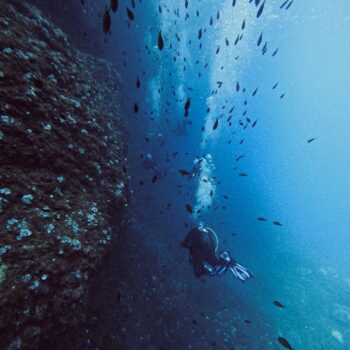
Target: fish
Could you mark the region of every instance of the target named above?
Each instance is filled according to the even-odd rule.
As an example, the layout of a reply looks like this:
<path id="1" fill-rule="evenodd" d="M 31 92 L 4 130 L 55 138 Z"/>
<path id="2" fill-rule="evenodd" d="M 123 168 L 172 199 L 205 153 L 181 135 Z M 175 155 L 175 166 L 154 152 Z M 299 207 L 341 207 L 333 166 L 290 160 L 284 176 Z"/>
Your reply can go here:
<path id="1" fill-rule="evenodd" d="M 185 8 L 188 8 L 188 0 L 185 0 Z"/>
<path id="2" fill-rule="evenodd" d="M 138 88 L 140 88 L 141 84 L 139 77 L 137 77 L 136 86 Z"/>
<path id="3" fill-rule="evenodd" d="M 239 176 L 244 177 L 249 176 L 245 173 L 239 173 Z"/>
<path id="4" fill-rule="evenodd" d="M 233 8 L 236 4 L 236 0 L 233 0 L 232 2 L 232 6 Z"/>
<path id="5" fill-rule="evenodd" d="M 183 169 L 178 170 L 178 172 L 183 176 L 189 175 L 190 174 L 187 170 Z"/>
<path id="6" fill-rule="evenodd" d="M 188 212 L 191 213 L 193 212 L 192 206 L 190 204 L 186 204 L 185 207 Z"/>
<path id="7" fill-rule="evenodd" d="M 133 21 L 135 17 L 133 12 L 127 7 L 126 9 L 128 18 L 132 21 Z"/>
<path id="8" fill-rule="evenodd" d="M 164 46 L 164 43 L 162 35 L 160 30 L 159 32 L 158 35 L 158 47 L 160 51 L 162 51 Z"/>
<path id="9" fill-rule="evenodd" d="M 278 53 L 279 49 L 278 47 L 273 53 L 272 56 L 273 57 Z"/>
<path id="10" fill-rule="evenodd" d="M 118 10 L 118 0 L 111 0 L 110 5 L 110 7 L 114 13 Z"/>
<path id="11" fill-rule="evenodd" d="M 273 224 L 277 226 L 283 226 L 280 222 L 276 221 L 273 221 Z"/>
<path id="12" fill-rule="evenodd" d="M 255 120 L 252 125 L 253 129 L 256 125 L 258 120 Z"/>
<path id="13" fill-rule="evenodd" d="M 312 138 L 307 141 L 309 143 L 313 142 L 316 138 Z"/>
<path id="14" fill-rule="evenodd" d="M 273 300 L 273 304 L 278 307 L 281 308 L 285 308 L 284 305 L 279 302 L 280 301 L 275 300 L 274 302 Z"/>
<path id="15" fill-rule="evenodd" d="M 259 37 L 257 42 L 257 46 L 261 46 L 260 45 L 262 42 L 263 37 L 263 33 L 261 33 Z"/>
<path id="16" fill-rule="evenodd" d="M 249 320 L 244 320 L 245 323 L 250 324 L 252 322 Z"/>
<path id="17" fill-rule="evenodd" d="M 198 32 L 198 39 L 200 40 L 202 37 L 202 30 L 201 28 Z"/>
<path id="18" fill-rule="evenodd" d="M 139 107 L 137 103 L 135 103 L 134 106 L 134 113 L 138 113 L 139 111 Z"/>
<path id="19" fill-rule="evenodd" d="M 152 179 L 152 183 L 155 183 L 157 180 L 157 175 L 154 175 Z"/>
<path id="20" fill-rule="evenodd" d="M 276 87 L 277 87 L 279 83 L 277 82 L 272 88 L 272 89 L 276 89 Z"/>
<path id="21" fill-rule="evenodd" d="M 226 199 L 228 199 L 230 198 L 226 195 L 222 196 Z"/>
<path id="22" fill-rule="evenodd" d="M 104 33 L 108 33 L 110 31 L 111 23 L 111 16 L 110 18 L 109 8 L 108 10 L 106 5 L 105 10 L 103 17 L 103 29 Z"/>
<path id="23" fill-rule="evenodd" d="M 292 0 L 287 6 L 285 9 L 288 10 L 291 6 L 293 4 L 294 0 Z"/>
<path id="24" fill-rule="evenodd" d="M 216 130 L 218 126 L 219 119 L 217 118 L 213 126 L 213 130 Z"/>
<path id="25" fill-rule="evenodd" d="M 226 46 L 229 46 L 229 40 L 226 38 L 225 37 Z"/>
<path id="26" fill-rule="evenodd" d="M 261 15 L 264 9 L 265 1 L 264 1 L 260 7 L 257 13 L 256 17 L 259 18 Z"/>
<path id="27" fill-rule="evenodd" d="M 278 341 L 281 345 L 287 349 L 292 350 L 293 350 L 292 346 L 290 344 L 286 339 L 282 337 L 278 337 Z"/>
<path id="28" fill-rule="evenodd" d="M 257 220 L 260 221 L 266 221 L 268 220 L 263 217 L 258 217 Z"/>
<path id="29" fill-rule="evenodd" d="M 238 81 L 236 84 L 236 91 L 238 92 L 240 89 L 240 85 Z"/>
<path id="30" fill-rule="evenodd" d="M 280 10 L 281 9 L 287 4 L 289 0 L 287 0 L 280 6 Z"/>
<path id="31" fill-rule="evenodd" d="M 216 54 L 218 54 L 220 50 L 220 46 L 219 45 L 216 51 Z"/>
<path id="32" fill-rule="evenodd" d="M 256 88 L 252 94 L 253 98 L 255 96 L 258 90 L 258 88 Z"/>
<path id="33" fill-rule="evenodd" d="M 242 24 L 241 29 L 244 30 L 245 28 L 246 23 L 245 18 Z"/>
<path id="34" fill-rule="evenodd" d="M 280 97 L 280 99 L 283 99 L 285 95 L 284 92 Z"/>
<path id="35" fill-rule="evenodd" d="M 188 111 L 190 107 L 190 98 L 188 98 L 185 103 L 184 108 L 184 116 L 187 117 L 188 115 Z"/>
<path id="36" fill-rule="evenodd" d="M 238 161 L 244 157 L 245 155 L 244 154 L 239 156 L 236 158 L 236 161 Z"/>

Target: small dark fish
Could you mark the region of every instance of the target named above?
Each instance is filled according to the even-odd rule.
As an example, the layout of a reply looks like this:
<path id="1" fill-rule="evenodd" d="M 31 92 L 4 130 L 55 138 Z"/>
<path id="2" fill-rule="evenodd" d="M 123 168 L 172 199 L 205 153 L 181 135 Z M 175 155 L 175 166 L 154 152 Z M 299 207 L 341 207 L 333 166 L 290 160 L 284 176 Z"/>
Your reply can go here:
<path id="1" fill-rule="evenodd" d="M 106 5 L 105 11 L 103 17 L 103 29 L 104 33 L 108 33 L 110 31 L 111 23 L 111 19 L 109 11 L 109 8 L 108 10 Z"/>
<path id="2" fill-rule="evenodd" d="M 276 89 L 276 87 L 277 87 L 279 83 L 277 82 L 273 87 L 272 89 L 274 89 L 272 90 Z"/>
<path id="3" fill-rule="evenodd" d="M 240 85 L 238 81 L 236 84 L 236 91 L 238 92 L 240 89 Z"/>
<path id="4" fill-rule="evenodd" d="M 188 0 L 185 0 L 185 8 L 188 8 Z"/>
<path id="5" fill-rule="evenodd" d="M 111 0 L 110 5 L 110 7 L 114 13 L 115 12 L 118 10 L 118 0 Z"/>
<path id="6" fill-rule="evenodd" d="M 218 54 L 220 50 L 220 46 L 219 45 L 216 51 L 216 54 Z"/>
<path id="7" fill-rule="evenodd" d="M 294 1 L 295 0 L 293 0 L 287 5 L 286 10 L 288 10 L 290 8 Z"/>
<path id="8" fill-rule="evenodd" d="M 228 199 L 230 198 L 226 195 L 222 196 L 226 199 Z"/>
<path id="9" fill-rule="evenodd" d="M 285 308 L 283 304 L 282 304 L 278 301 L 275 300 L 274 302 L 273 300 L 273 304 L 278 307 L 281 308 Z"/>
<path id="10" fill-rule="evenodd" d="M 138 113 L 139 111 L 139 107 L 137 103 L 135 103 L 134 106 L 134 113 Z"/>
<path id="11" fill-rule="evenodd" d="M 281 9 L 287 4 L 289 0 L 287 0 L 280 6 L 280 10 Z"/>
<path id="12" fill-rule="evenodd" d="M 241 29 L 244 30 L 245 28 L 246 23 L 245 18 L 242 24 Z"/>
<path id="13" fill-rule="evenodd" d="M 256 88 L 252 94 L 253 98 L 255 96 L 258 90 L 258 88 Z"/>
<path id="14" fill-rule="evenodd" d="M 127 7 L 126 9 L 128 18 L 132 21 L 133 21 L 135 17 L 133 12 Z"/>
<path id="15" fill-rule="evenodd" d="M 307 141 L 309 143 L 313 142 L 316 138 L 312 138 Z"/>
<path id="16" fill-rule="evenodd" d="M 140 88 L 141 84 L 139 77 L 137 77 L 136 86 L 138 88 Z"/>
<path id="17" fill-rule="evenodd" d="M 186 102 L 184 106 L 184 114 L 186 118 L 188 115 L 188 111 L 190 107 L 190 99 L 189 97 L 186 101 Z"/>
<path id="18" fill-rule="evenodd" d="M 263 217 L 258 217 L 257 220 L 260 221 L 266 221 L 268 220 Z"/>
<path id="19" fill-rule="evenodd" d="M 236 160 L 237 161 L 238 161 L 244 157 L 246 155 L 241 155 L 237 157 Z"/>
<path id="20" fill-rule="evenodd" d="M 218 126 L 219 119 L 217 118 L 213 126 L 213 130 L 216 130 Z"/>
<path id="21" fill-rule="evenodd" d="M 263 37 L 263 33 L 261 33 L 257 42 L 257 46 L 261 46 L 260 45 L 262 42 Z"/>
<path id="22" fill-rule="evenodd" d="M 202 37 L 202 29 L 200 29 L 198 33 L 198 39 L 201 39 Z"/>
<path id="23" fill-rule="evenodd" d="M 239 173 L 239 176 L 244 177 L 249 176 L 245 173 Z"/>
<path id="24" fill-rule="evenodd" d="M 280 99 L 283 99 L 285 95 L 284 92 L 280 97 Z"/>
<path id="25" fill-rule="evenodd" d="M 293 349 L 290 344 L 286 339 L 282 337 L 278 337 L 278 341 L 281 345 L 287 349 L 292 350 L 293 350 Z"/>
<path id="26" fill-rule="evenodd" d="M 244 320 L 245 323 L 250 324 L 251 324 L 251 321 L 249 320 Z"/>
<path id="27" fill-rule="evenodd" d="M 276 221 L 273 221 L 273 224 L 277 226 L 283 226 L 280 222 Z"/>
<path id="28" fill-rule="evenodd" d="M 279 49 L 278 47 L 273 53 L 272 56 L 273 57 L 278 53 Z"/>
<path id="29" fill-rule="evenodd" d="M 178 172 L 183 176 L 189 175 L 190 174 L 187 170 L 183 169 L 180 169 Z"/>
<path id="30" fill-rule="evenodd" d="M 160 51 L 163 50 L 164 44 L 163 38 L 161 32 L 162 31 L 159 31 L 158 38 L 158 47 Z"/>
<path id="31" fill-rule="evenodd" d="M 257 122 L 257 120 L 253 122 L 252 127 L 254 128 L 256 126 Z"/>
<path id="32" fill-rule="evenodd" d="M 146 142 L 150 142 L 150 139 L 146 137 L 145 138 Z"/>
<path id="33" fill-rule="evenodd" d="M 157 180 L 157 175 L 154 175 L 152 179 L 152 183 L 155 183 Z"/>
<path id="34" fill-rule="evenodd" d="M 260 2 L 260 0 L 255 0 L 255 5 L 258 6 Z"/>
<path id="35" fill-rule="evenodd" d="M 260 7 L 257 13 L 256 17 L 259 18 L 261 15 L 264 9 L 265 1 L 264 1 Z"/>
<path id="36" fill-rule="evenodd" d="M 191 213 L 193 212 L 192 206 L 190 204 L 186 204 L 185 207 L 188 212 Z"/>
<path id="37" fill-rule="evenodd" d="M 232 6 L 233 8 L 236 4 L 236 0 L 233 0 L 232 2 Z"/>

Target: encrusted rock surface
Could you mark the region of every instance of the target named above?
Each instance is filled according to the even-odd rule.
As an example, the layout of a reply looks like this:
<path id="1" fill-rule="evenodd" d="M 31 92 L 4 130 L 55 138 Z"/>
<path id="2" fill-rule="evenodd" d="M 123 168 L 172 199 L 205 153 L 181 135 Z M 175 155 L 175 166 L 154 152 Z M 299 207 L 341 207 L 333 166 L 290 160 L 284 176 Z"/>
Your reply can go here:
<path id="1" fill-rule="evenodd" d="M 38 348 L 41 342 L 52 335 L 57 329 L 62 330 L 82 321 L 84 314 L 84 305 L 90 277 L 96 272 L 108 250 L 113 235 L 121 234 L 125 220 L 128 197 L 128 184 L 126 160 L 126 131 L 119 102 L 120 95 L 119 79 L 116 73 L 106 61 L 95 59 L 74 49 L 65 34 L 42 16 L 39 10 L 23 1 L 0 1 L 0 248 L 0 348 Z"/>

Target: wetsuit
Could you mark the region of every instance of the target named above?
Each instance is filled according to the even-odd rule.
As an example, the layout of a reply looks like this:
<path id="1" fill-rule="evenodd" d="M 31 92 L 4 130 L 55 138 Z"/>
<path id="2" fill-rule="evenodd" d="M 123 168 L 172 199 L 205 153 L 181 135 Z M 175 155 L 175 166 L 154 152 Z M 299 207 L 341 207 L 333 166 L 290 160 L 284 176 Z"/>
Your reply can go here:
<path id="1" fill-rule="evenodd" d="M 190 263 L 192 264 L 195 277 L 198 278 L 203 274 L 214 276 L 222 276 L 226 271 L 230 270 L 236 278 L 243 282 L 253 277 L 253 274 L 246 268 L 230 257 L 226 251 L 221 254 L 219 258 L 216 255 L 216 251 L 218 244 L 216 234 L 212 229 L 199 226 L 196 228 L 192 228 L 187 234 L 185 240 L 180 243 L 182 247 L 188 248 L 190 252 Z"/>
<path id="2" fill-rule="evenodd" d="M 192 228 L 187 234 L 185 240 L 181 242 L 181 246 L 189 249 L 190 253 L 190 263 L 192 264 L 194 272 L 196 278 L 199 278 L 203 274 L 208 274 L 212 276 L 221 276 L 236 262 L 228 257 L 224 258 L 222 254 L 218 259 L 215 252 L 217 243 L 212 233 L 208 229 L 204 228 Z"/>

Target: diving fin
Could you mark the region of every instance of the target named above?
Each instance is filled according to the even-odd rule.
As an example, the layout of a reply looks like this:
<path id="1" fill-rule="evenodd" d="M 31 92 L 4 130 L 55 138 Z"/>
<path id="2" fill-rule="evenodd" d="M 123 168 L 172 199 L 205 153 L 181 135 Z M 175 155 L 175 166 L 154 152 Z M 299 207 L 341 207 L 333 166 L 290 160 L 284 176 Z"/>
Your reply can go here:
<path id="1" fill-rule="evenodd" d="M 244 282 L 248 279 L 253 277 L 253 274 L 244 267 L 238 263 L 236 261 L 232 267 L 230 267 L 231 272 L 235 275 L 234 276 L 237 278 L 241 281 Z"/>

